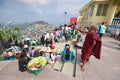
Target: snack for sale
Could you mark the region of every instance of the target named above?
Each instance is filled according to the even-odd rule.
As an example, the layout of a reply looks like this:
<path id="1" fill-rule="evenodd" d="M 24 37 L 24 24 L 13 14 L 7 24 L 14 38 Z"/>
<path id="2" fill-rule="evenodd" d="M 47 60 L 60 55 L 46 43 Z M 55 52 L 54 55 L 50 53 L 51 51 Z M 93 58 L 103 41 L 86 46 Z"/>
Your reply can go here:
<path id="1" fill-rule="evenodd" d="M 27 66 L 29 70 L 38 70 L 44 67 L 45 66 L 47 61 L 46 61 L 45 57 L 40 57 L 42 56 L 34 58 L 30 61 L 29 62 Z"/>
<path id="2" fill-rule="evenodd" d="M 42 64 L 40 62 L 36 62 L 30 65 L 29 64 L 29 68 L 41 68 Z"/>

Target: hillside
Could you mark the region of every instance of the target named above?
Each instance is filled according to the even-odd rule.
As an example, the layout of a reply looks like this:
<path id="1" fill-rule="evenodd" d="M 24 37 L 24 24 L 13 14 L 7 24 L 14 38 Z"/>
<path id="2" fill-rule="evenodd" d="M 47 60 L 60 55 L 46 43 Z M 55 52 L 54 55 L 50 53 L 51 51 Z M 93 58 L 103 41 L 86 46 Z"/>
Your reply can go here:
<path id="1" fill-rule="evenodd" d="M 49 30 L 53 30 L 58 27 L 58 25 L 50 24 L 44 21 L 36 21 L 32 23 L 30 23 L 26 22 L 22 24 L 14 25 L 15 26 L 19 26 L 20 29 L 23 36 L 24 37 L 28 37 L 33 39 L 38 38 L 45 32 L 47 32 Z"/>

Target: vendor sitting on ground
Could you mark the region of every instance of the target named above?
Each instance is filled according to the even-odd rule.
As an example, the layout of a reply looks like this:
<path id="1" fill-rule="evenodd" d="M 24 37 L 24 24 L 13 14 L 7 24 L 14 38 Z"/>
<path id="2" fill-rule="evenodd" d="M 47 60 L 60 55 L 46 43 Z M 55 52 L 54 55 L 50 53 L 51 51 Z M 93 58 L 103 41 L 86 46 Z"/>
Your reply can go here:
<path id="1" fill-rule="evenodd" d="M 11 51 L 7 51 L 9 52 L 3 52 L 2 56 L 4 57 L 4 60 L 13 60 L 14 55 L 13 55 Z"/>
<path id="2" fill-rule="evenodd" d="M 57 54 L 56 56 L 57 52 L 54 50 L 47 50 L 44 54 L 44 55 L 46 59 L 49 64 L 54 65 L 57 60 Z"/>
<path id="3" fill-rule="evenodd" d="M 41 48 L 39 46 L 37 47 L 36 48 L 34 52 L 34 57 L 36 57 L 41 56 L 40 52 Z"/>
<path id="4" fill-rule="evenodd" d="M 22 72 L 27 70 L 27 63 L 32 59 L 27 55 L 29 54 L 27 50 L 28 49 L 23 49 L 22 53 L 19 59 L 18 60 L 19 70 Z"/>
<path id="5" fill-rule="evenodd" d="M 16 47 L 14 43 L 11 43 L 11 47 L 8 49 L 5 50 L 7 51 L 3 53 L 3 56 L 5 59 L 12 60 L 13 56 L 16 56 L 16 60 L 17 59 L 20 57 L 21 53 L 21 51 L 19 47 L 17 45 Z"/>
<path id="6" fill-rule="evenodd" d="M 21 54 L 21 52 L 20 48 L 13 43 L 11 43 L 11 46 L 12 52 L 16 57 L 16 59 L 20 59 L 19 58 Z"/>
<path id="7" fill-rule="evenodd" d="M 65 61 L 70 61 L 74 59 L 74 55 L 73 51 L 70 50 L 70 46 L 71 45 L 67 44 L 66 43 L 65 48 L 62 52 L 62 60 Z"/>

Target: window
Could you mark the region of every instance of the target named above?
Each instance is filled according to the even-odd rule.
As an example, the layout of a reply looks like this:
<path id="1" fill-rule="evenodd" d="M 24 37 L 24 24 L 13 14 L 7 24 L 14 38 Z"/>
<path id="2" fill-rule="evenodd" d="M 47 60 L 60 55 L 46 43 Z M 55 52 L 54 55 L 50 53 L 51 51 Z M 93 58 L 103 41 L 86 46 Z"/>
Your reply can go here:
<path id="1" fill-rule="evenodd" d="M 90 13 L 89 11 L 89 16 L 92 16 L 94 11 L 94 6 L 95 5 L 91 6 Z"/>
<path id="2" fill-rule="evenodd" d="M 99 3 L 97 12 L 96 16 L 106 16 L 107 10 L 108 8 L 108 4 L 100 4 Z"/>

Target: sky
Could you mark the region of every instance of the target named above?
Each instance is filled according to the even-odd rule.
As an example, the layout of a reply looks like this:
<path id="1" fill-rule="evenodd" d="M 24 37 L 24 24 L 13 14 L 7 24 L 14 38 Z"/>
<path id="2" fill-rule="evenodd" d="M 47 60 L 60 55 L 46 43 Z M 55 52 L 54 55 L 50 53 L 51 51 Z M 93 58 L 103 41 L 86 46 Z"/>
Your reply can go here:
<path id="1" fill-rule="evenodd" d="M 49 22 L 47 23 L 57 24 L 61 24 L 61 25 L 65 23 L 65 12 L 67 12 L 66 17 L 66 22 L 69 23 L 70 19 L 70 17 L 76 17 L 80 15 L 79 12 L 80 9 L 91 0 L 0 0 L 0 23 L 4 23 L 6 24 L 10 21 L 12 21 L 12 24 L 18 24 L 26 22 L 31 22 L 39 20 Z"/>

